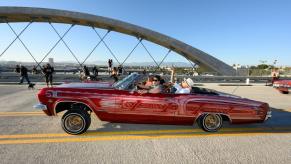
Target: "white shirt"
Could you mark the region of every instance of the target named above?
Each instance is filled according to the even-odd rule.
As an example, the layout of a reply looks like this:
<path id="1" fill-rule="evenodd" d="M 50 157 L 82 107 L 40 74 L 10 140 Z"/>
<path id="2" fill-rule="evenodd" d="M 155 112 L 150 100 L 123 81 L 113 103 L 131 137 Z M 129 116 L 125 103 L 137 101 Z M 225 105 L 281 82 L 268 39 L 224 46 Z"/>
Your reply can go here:
<path id="1" fill-rule="evenodd" d="M 175 83 L 173 86 L 177 89 L 175 93 L 180 94 L 185 94 L 190 93 L 190 88 L 182 88 L 179 84 Z"/>

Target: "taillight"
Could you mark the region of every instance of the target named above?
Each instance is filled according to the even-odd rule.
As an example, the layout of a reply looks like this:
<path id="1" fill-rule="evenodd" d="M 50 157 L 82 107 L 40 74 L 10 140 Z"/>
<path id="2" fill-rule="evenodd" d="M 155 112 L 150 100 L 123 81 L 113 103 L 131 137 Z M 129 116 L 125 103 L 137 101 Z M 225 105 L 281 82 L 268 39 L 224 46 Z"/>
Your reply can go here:
<path id="1" fill-rule="evenodd" d="M 268 111 L 270 110 L 268 103 L 264 103 L 259 107 L 260 111 L 259 109 L 258 114 L 264 114 Z"/>

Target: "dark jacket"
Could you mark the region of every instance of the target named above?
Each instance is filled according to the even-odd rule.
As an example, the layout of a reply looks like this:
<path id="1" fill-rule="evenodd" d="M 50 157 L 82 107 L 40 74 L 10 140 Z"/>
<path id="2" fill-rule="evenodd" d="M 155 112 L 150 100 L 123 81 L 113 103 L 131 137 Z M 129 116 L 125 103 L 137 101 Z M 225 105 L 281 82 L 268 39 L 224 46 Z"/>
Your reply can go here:
<path id="1" fill-rule="evenodd" d="M 45 67 L 43 70 L 44 75 L 47 76 L 52 75 L 54 71 L 54 68 L 52 67 Z"/>
<path id="2" fill-rule="evenodd" d="M 28 72 L 27 68 L 23 66 L 21 66 L 20 69 L 20 75 L 23 76 L 27 76 L 27 72 Z"/>
<path id="3" fill-rule="evenodd" d="M 90 76 L 90 73 L 88 68 L 84 66 L 83 70 L 85 75 L 86 76 Z"/>

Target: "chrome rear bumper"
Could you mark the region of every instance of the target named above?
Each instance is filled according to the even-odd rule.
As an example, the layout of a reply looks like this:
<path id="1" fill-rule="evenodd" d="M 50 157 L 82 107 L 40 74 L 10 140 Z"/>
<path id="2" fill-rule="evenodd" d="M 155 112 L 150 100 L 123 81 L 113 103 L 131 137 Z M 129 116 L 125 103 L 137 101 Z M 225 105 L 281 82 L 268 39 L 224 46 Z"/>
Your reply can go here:
<path id="1" fill-rule="evenodd" d="M 33 106 L 34 109 L 43 110 L 47 110 L 47 106 L 41 103 L 37 104 Z"/>
<path id="2" fill-rule="evenodd" d="M 268 111 L 265 118 L 265 121 L 272 117 L 272 111 Z"/>

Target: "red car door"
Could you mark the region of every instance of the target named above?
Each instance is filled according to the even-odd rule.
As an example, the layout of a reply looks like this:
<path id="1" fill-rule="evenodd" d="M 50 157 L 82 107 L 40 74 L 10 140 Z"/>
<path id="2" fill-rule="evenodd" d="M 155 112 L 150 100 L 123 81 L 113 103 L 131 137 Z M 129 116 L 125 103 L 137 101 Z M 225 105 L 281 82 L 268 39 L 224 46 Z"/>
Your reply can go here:
<path id="1" fill-rule="evenodd" d="M 175 96 L 172 94 L 164 94 L 162 93 L 158 94 L 146 93 L 148 94 L 130 93 L 129 92 L 123 94 L 118 97 L 116 97 L 116 103 L 118 107 L 119 105 L 118 112 L 122 115 L 127 115 L 127 119 L 133 122 L 150 123 L 172 123 L 176 114 L 178 111 L 178 106 L 179 108 L 178 102 L 176 102 Z"/>

